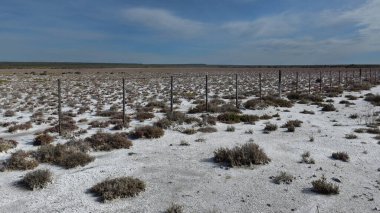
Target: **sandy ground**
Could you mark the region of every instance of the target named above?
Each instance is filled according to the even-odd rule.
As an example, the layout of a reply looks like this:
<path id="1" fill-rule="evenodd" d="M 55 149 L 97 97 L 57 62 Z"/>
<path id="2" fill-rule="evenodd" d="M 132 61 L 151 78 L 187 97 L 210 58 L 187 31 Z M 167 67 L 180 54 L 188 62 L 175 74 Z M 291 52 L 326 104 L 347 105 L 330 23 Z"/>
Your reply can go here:
<path id="1" fill-rule="evenodd" d="M 297 104 L 286 112 L 285 108 L 269 108 L 265 110 L 243 110 L 248 114 L 280 114 L 281 120 L 272 119 L 269 121 L 280 126 L 288 120 L 298 119 L 304 122 L 294 133 L 290 133 L 281 128 L 269 134 L 262 133 L 266 121 L 259 121 L 255 125 L 235 124 L 236 132 L 226 132 L 226 124 L 217 123 L 217 133 L 197 133 L 193 135 L 186 135 L 168 129 L 162 138 L 151 140 L 134 140 L 133 148 L 108 152 L 92 152 L 91 155 L 96 157 L 95 161 L 83 167 L 67 170 L 51 165 L 42 164 L 37 168 L 49 168 L 54 174 L 54 182 L 42 190 L 28 191 L 19 188 L 14 185 L 26 172 L 13 171 L 0 173 L 0 189 L 1 193 L 0 212 L 164 212 L 173 202 L 182 205 L 185 212 L 363 212 L 375 212 L 375 208 L 380 209 L 380 146 L 371 134 L 358 134 L 358 139 L 348 140 L 343 136 L 364 125 L 366 115 L 380 110 L 361 99 L 353 101 L 356 105 L 346 107 L 338 102 L 344 98 L 332 98 L 339 112 L 323 112 L 314 105 L 301 105 Z M 263 148 L 272 161 L 268 164 L 251 168 L 226 168 L 214 163 L 212 159 L 214 150 L 220 147 L 231 147 L 252 140 Z M 146 182 L 147 189 L 137 197 L 117 200 L 106 203 L 97 202 L 97 198 L 86 192 L 90 187 L 103 180 L 122 176 L 134 176 Z M 341 179 L 339 195 L 325 196 L 311 192 L 311 181 L 319 179 L 324 174 L 330 183 L 332 177 Z M 18 149 L 34 149 L 30 144 L 34 136 L 30 134 L 1 132 L 0 137 L 16 139 L 19 143 Z M 280 171 L 285 171 L 297 177 L 292 183 L 279 185 L 273 183 L 269 177 L 278 175 Z M 332 152 L 345 151 L 350 155 L 350 163 L 330 159 Z M 308 150 L 317 164 L 300 164 L 301 154 Z M 315 116 L 298 113 L 304 109 L 316 111 Z M 356 112 L 361 119 L 351 119 L 347 117 Z M 190 146 L 179 146 L 181 140 L 189 141 Z M 380 93 L 380 86 L 372 89 L 371 93 Z M 0 159 L 6 159 L 10 154 L 0 153 Z M 360 93 L 351 93 L 357 96 L 370 92 L 364 91 Z M 253 129 L 253 134 L 244 133 L 248 129 Z M 200 138 L 204 138 L 206 142 L 194 142 Z M 314 137 L 314 142 L 310 142 L 310 137 Z M 29 133 L 38 130 L 33 128 Z M 42 130 L 47 127 L 39 126 Z M 64 141 L 58 138 L 57 142 Z"/>

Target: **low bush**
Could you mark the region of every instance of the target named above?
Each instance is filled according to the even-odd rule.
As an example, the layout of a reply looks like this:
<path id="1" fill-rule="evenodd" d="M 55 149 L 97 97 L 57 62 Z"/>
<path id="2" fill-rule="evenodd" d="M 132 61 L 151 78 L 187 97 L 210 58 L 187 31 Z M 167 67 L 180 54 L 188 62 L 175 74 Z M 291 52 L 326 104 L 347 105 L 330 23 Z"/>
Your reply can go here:
<path id="1" fill-rule="evenodd" d="M 286 184 L 290 184 L 293 180 L 294 178 L 295 177 L 287 173 L 282 171 L 279 175 L 278 175 L 273 178 L 273 182 L 277 184 L 285 183 Z"/>
<path id="2" fill-rule="evenodd" d="M 342 160 L 340 161 L 348 162 L 349 160 L 349 155 L 345 152 L 334 152 L 336 153 L 332 153 L 332 158 L 336 160 Z"/>
<path id="3" fill-rule="evenodd" d="M 53 145 L 49 144 L 49 145 L 40 146 L 38 150 L 33 153 L 34 157 L 41 163 L 49 163 L 63 167 L 66 169 L 74 168 L 78 166 L 84 166 L 93 161 L 95 159 L 86 153 L 78 149 L 78 147 L 65 145 L 66 144 L 61 144 Z"/>
<path id="4" fill-rule="evenodd" d="M 4 112 L 3 115 L 5 117 L 11 117 L 15 116 L 16 113 L 15 112 L 11 110 L 8 110 Z"/>
<path id="5" fill-rule="evenodd" d="M 227 126 L 227 127 L 226 131 L 229 132 L 234 132 L 235 131 L 235 127 L 233 126 Z"/>
<path id="6" fill-rule="evenodd" d="M 180 132 L 188 135 L 196 134 L 194 133 L 198 132 L 193 128 L 187 128 L 183 130 Z"/>
<path id="7" fill-rule="evenodd" d="M 134 132 L 131 135 L 132 137 L 137 138 L 149 138 L 147 139 L 155 138 L 159 138 L 163 136 L 164 135 L 164 131 L 162 128 L 155 126 L 142 126 L 144 127 L 139 127 L 135 128 Z"/>
<path id="8" fill-rule="evenodd" d="M 24 150 L 20 150 L 12 154 L 11 156 L 5 163 L 5 164 L 4 168 L 7 170 L 28 170 L 33 169 L 38 166 L 38 162 L 32 157 L 31 153 L 23 151 Z"/>
<path id="9" fill-rule="evenodd" d="M 53 137 L 47 134 L 43 134 L 39 135 L 34 139 L 33 144 L 35 146 L 46 145 L 52 143 L 54 139 Z"/>
<path id="10" fill-rule="evenodd" d="M 156 126 L 163 129 L 167 129 L 172 125 L 172 121 L 170 121 L 170 120 L 166 118 L 163 118 L 154 123 L 154 126 Z"/>
<path id="11" fill-rule="evenodd" d="M 90 188 L 90 191 L 100 197 L 103 202 L 115 199 L 122 198 L 134 197 L 145 190 L 145 183 L 141 180 L 136 178 L 130 177 L 119 177 L 121 178 L 109 179 L 104 181 L 97 184 Z"/>
<path id="12" fill-rule="evenodd" d="M 206 127 L 202 127 L 197 130 L 199 132 L 206 133 L 210 133 L 217 132 L 217 129 L 213 127 L 207 126 Z"/>
<path id="13" fill-rule="evenodd" d="M 264 131 L 271 132 L 272 131 L 276 131 L 278 127 L 276 124 L 269 123 L 268 122 L 264 128 Z"/>
<path id="14" fill-rule="evenodd" d="M 150 119 L 155 117 L 153 113 L 145 112 L 137 112 L 136 115 L 136 119 L 140 121 L 141 122 L 145 120 Z"/>
<path id="15" fill-rule="evenodd" d="M 299 120 L 291 120 L 287 121 L 283 126 L 282 124 L 281 128 L 289 128 L 290 126 L 297 127 L 301 127 L 301 125 L 303 122 Z"/>
<path id="16" fill-rule="evenodd" d="M 99 132 L 85 139 L 85 140 L 90 146 L 93 150 L 98 151 L 109 151 L 115 149 L 124 149 L 122 148 L 128 149 L 133 145 L 131 141 L 128 139 L 128 135 L 123 133 L 116 133 L 114 134 L 108 133 Z"/>
<path id="17" fill-rule="evenodd" d="M 356 113 L 352 114 L 348 117 L 351 119 L 356 119 L 360 116 Z"/>
<path id="18" fill-rule="evenodd" d="M 380 96 L 379 94 L 373 95 L 375 94 L 369 94 L 371 95 L 367 95 L 364 99 L 364 100 L 369 102 L 373 105 L 376 106 L 380 106 Z"/>
<path id="19" fill-rule="evenodd" d="M 217 163 L 222 163 L 227 165 L 228 166 L 232 167 L 249 166 L 269 163 L 271 161 L 266 154 L 257 144 L 251 143 L 246 143 L 246 144 L 239 146 L 235 146 L 235 147 L 231 149 L 227 148 L 220 148 L 214 151 L 214 161 Z"/>
<path id="20" fill-rule="evenodd" d="M 346 134 L 345 137 L 347 139 L 354 139 L 358 138 L 358 136 L 354 134 Z"/>
<path id="21" fill-rule="evenodd" d="M 301 159 L 300 163 L 313 164 L 315 164 L 315 160 L 314 159 L 310 157 L 310 152 L 304 152 L 301 156 L 302 159 Z"/>
<path id="22" fill-rule="evenodd" d="M 327 182 L 325 176 L 324 178 L 324 174 L 319 180 L 312 181 L 312 191 L 316 192 L 316 193 L 328 195 L 333 194 L 339 194 L 339 187 L 336 185 Z"/>
<path id="23" fill-rule="evenodd" d="M 163 213 L 183 213 L 183 206 L 176 204 L 171 204 L 171 206 Z"/>
<path id="24" fill-rule="evenodd" d="M 18 143 L 16 141 L 12 140 L 6 140 L 2 138 L 0 138 L 0 152 L 4 152 L 8 151 L 8 150 L 16 147 Z"/>
<path id="25" fill-rule="evenodd" d="M 224 113 L 217 116 L 218 121 L 222 122 L 223 123 L 230 124 L 239 123 L 241 120 L 241 116 L 239 114 L 235 113 Z"/>
<path id="26" fill-rule="evenodd" d="M 15 125 L 8 128 L 8 132 L 12 133 L 18 130 L 27 130 L 31 128 L 32 128 L 32 126 L 31 122 L 26 122 L 26 123 Z"/>
<path id="27" fill-rule="evenodd" d="M 326 104 L 328 105 L 324 105 L 321 110 L 326 112 L 335 111 L 336 111 L 336 107 L 335 109 L 334 105 L 330 104 Z"/>
<path id="28" fill-rule="evenodd" d="M 299 113 L 306 114 L 311 114 L 311 115 L 315 114 L 315 112 L 310 110 L 311 111 L 307 110 L 304 109 L 304 110 Z"/>
<path id="29" fill-rule="evenodd" d="M 256 115 L 250 115 L 244 114 L 240 116 L 240 121 L 248 124 L 256 124 L 254 123 L 260 119 L 262 118 L 260 117 L 259 117 Z"/>
<path id="30" fill-rule="evenodd" d="M 293 106 L 292 102 L 289 101 L 284 99 L 272 96 L 266 96 L 261 99 L 263 100 L 257 99 L 251 99 L 244 103 L 244 107 L 248 109 L 256 110 L 257 109 L 263 109 L 269 106 L 280 107 L 291 107 Z"/>
<path id="31" fill-rule="evenodd" d="M 19 183 L 26 188 L 32 190 L 45 188 L 52 180 L 52 174 L 49 170 L 45 169 L 42 169 L 34 171 L 28 173 L 21 179 Z"/>

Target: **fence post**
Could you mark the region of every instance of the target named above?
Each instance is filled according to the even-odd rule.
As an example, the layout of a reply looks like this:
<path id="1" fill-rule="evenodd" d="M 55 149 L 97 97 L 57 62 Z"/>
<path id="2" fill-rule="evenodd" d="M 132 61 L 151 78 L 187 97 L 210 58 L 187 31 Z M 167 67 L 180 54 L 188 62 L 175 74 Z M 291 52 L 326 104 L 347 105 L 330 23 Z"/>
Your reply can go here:
<path id="1" fill-rule="evenodd" d="M 205 94 L 206 98 L 205 96 L 206 102 L 206 112 L 208 112 L 208 75 L 206 74 L 205 82 L 206 80 L 205 84 L 206 82 L 205 89 Z"/>
<path id="2" fill-rule="evenodd" d="M 235 94 L 236 106 L 237 110 L 239 108 L 238 99 L 238 74 L 235 74 Z"/>
<path id="3" fill-rule="evenodd" d="M 299 74 L 300 73 L 296 72 L 296 93 L 298 93 L 298 84 L 299 78 Z"/>
<path id="4" fill-rule="evenodd" d="M 170 91 L 170 112 L 173 112 L 173 102 L 174 104 L 173 97 L 173 76 L 171 76 Z"/>
<path id="5" fill-rule="evenodd" d="M 61 79 L 58 79 L 58 132 L 61 137 L 62 133 L 62 129 L 61 122 L 62 118 L 61 101 Z"/>
<path id="6" fill-rule="evenodd" d="M 309 70 L 308 77 L 308 93 L 311 94 L 311 74 Z"/>
<path id="7" fill-rule="evenodd" d="M 338 75 L 338 84 L 340 88 L 341 82 L 341 72 L 339 69 L 338 73 L 339 77 Z"/>
<path id="8" fill-rule="evenodd" d="M 260 102 L 262 99 L 262 75 L 263 74 L 259 73 L 259 92 Z"/>
<path id="9" fill-rule="evenodd" d="M 368 80 L 371 85 L 372 82 L 372 72 L 370 67 L 369 74 L 369 79 Z"/>
<path id="10" fill-rule="evenodd" d="M 331 93 L 332 83 L 332 74 L 330 69 L 329 74 L 329 83 L 330 91 Z"/>
<path id="11" fill-rule="evenodd" d="M 362 84 L 362 69 L 359 69 L 359 83 Z"/>
<path id="12" fill-rule="evenodd" d="M 123 101 L 122 99 L 123 103 L 123 128 L 126 127 L 126 123 L 125 108 L 125 78 L 123 78 L 122 81 L 122 85 L 123 95 L 122 94 Z"/>
<path id="13" fill-rule="evenodd" d="M 322 80 L 323 82 L 322 77 L 322 71 L 320 71 L 320 93 L 322 93 Z"/>
<path id="14" fill-rule="evenodd" d="M 278 95 L 280 99 L 281 97 L 281 91 L 282 93 L 281 89 L 282 90 L 281 86 L 281 82 L 282 78 L 281 80 L 282 72 L 283 71 L 279 70 L 279 74 L 278 85 Z"/>
<path id="15" fill-rule="evenodd" d="M 374 82 L 376 86 L 377 84 L 377 70 L 375 70 L 374 75 Z"/>

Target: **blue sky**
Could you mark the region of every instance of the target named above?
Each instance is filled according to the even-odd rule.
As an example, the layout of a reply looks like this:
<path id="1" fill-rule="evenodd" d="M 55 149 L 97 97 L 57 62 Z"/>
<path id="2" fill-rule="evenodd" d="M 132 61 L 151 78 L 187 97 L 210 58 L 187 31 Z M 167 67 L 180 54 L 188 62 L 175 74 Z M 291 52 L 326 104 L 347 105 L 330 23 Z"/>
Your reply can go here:
<path id="1" fill-rule="evenodd" d="M 219 64 L 325 64 L 380 63 L 380 0 L 200 0 L 66 0 L 1 0 L 0 9 L 0 61 L 51 61 L 96 62 L 147 63 L 196 63 Z"/>

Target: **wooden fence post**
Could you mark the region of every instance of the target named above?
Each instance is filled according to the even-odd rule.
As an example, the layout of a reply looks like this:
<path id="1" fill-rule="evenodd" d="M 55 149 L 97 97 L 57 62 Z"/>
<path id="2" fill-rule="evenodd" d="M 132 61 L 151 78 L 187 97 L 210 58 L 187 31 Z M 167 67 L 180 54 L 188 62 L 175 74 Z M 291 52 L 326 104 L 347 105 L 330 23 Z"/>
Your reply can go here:
<path id="1" fill-rule="evenodd" d="M 359 69 L 359 83 L 362 84 L 362 69 Z"/>
<path id="2" fill-rule="evenodd" d="M 308 93 L 311 94 L 311 74 L 309 70 L 308 77 Z"/>
<path id="3" fill-rule="evenodd" d="M 173 76 L 171 76 L 170 91 L 170 112 L 173 112 L 173 102 L 174 104 L 173 97 L 173 79 L 174 81 Z"/>
<path id="4" fill-rule="evenodd" d="M 208 112 L 208 76 L 206 73 L 205 81 L 206 85 L 205 83 L 205 92 L 206 106 L 206 112 Z"/>
<path id="5" fill-rule="evenodd" d="M 298 93 L 298 84 L 299 78 L 299 74 L 300 73 L 296 72 L 296 93 Z"/>
<path id="6" fill-rule="evenodd" d="M 126 115 L 125 110 L 126 112 L 125 107 L 125 101 L 126 103 L 125 98 L 125 78 L 123 78 L 122 81 L 122 86 L 123 96 L 122 94 L 123 101 L 122 99 L 123 103 L 122 102 L 123 106 L 123 128 L 126 127 L 126 117 L 125 113 Z"/>
<path id="7" fill-rule="evenodd" d="M 338 84 L 340 87 L 341 83 L 341 72 L 339 69 L 338 73 L 339 77 L 338 75 Z"/>
<path id="8" fill-rule="evenodd" d="M 239 108 L 238 99 L 238 74 L 235 74 L 235 94 L 236 106 L 237 110 Z"/>
<path id="9" fill-rule="evenodd" d="M 259 94 L 260 102 L 262 99 L 262 75 L 263 74 L 259 73 Z"/>
<path id="10" fill-rule="evenodd" d="M 61 79 L 58 79 L 58 132 L 61 137 L 62 133 L 62 125 L 61 123 L 62 117 L 61 100 Z"/>
<path id="11" fill-rule="evenodd" d="M 281 89 L 281 84 L 282 78 L 281 80 L 282 75 L 282 71 L 280 69 L 279 71 L 279 75 L 278 78 L 279 76 L 278 83 L 278 94 L 279 98 L 281 98 L 282 88 Z"/>
<path id="12" fill-rule="evenodd" d="M 320 93 L 322 93 L 322 80 L 323 82 L 322 77 L 322 71 L 320 71 Z"/>
<path id="13" fill-rule="evenodd" d="M 332 83 L 332 74 L 330 69 L 329 74 L 329 85 L 330 91 L 331 93 Z"/>

